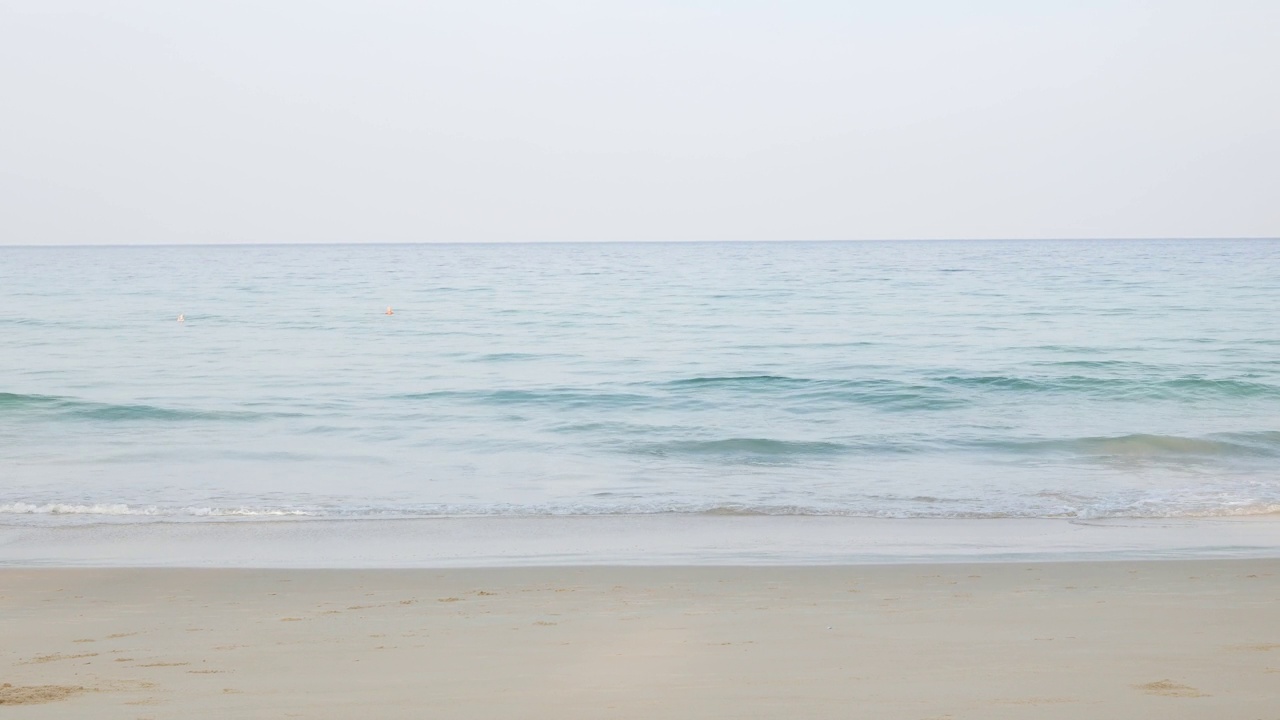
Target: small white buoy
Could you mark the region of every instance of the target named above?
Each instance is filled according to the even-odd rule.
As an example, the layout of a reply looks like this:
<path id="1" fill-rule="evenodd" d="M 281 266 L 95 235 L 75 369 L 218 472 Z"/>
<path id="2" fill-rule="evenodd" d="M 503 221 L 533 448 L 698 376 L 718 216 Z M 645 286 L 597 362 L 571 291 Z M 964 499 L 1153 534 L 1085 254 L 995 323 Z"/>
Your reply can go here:
<path id="1" fill-rule="evenodd" d="M 393 315 L 394 313 L 391 306 L 388 306 L 385 311 L 385 315 Z"/>
<path id="2" fill-rule="evenodd" d="M 177 322 L 182 323 L 186 322 L 185 321 L 185 316 L 184 314 L 180 314 L 177 319 Z"/>

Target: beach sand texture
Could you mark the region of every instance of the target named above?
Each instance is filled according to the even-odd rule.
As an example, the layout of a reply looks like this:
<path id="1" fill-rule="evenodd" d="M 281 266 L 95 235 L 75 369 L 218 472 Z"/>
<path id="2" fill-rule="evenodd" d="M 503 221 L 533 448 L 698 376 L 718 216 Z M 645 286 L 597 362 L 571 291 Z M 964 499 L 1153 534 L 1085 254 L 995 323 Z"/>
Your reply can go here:
<path id="1" fill-rule="evenodd" d="M 0 718 L 425 718 L 1107 718 L 1280 718 L 1280 559 L 1133 562 L 802 567 L 621 567 L 416 570 L 0 569 Z"/>

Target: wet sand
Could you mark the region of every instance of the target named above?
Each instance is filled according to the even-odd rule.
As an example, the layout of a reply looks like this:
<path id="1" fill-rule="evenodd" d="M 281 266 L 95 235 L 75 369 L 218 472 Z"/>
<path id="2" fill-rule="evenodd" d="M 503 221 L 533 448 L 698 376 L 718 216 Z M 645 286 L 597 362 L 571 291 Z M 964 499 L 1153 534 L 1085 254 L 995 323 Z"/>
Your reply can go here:
<path id="1" fill-rule="evenodd" d="M 0 718 L 518 718 L 1134 718 L 1280 718 L 1280 560 L 1172 561 L 802 567 L 561 567 L 427 570 L 0 569 Z"/>

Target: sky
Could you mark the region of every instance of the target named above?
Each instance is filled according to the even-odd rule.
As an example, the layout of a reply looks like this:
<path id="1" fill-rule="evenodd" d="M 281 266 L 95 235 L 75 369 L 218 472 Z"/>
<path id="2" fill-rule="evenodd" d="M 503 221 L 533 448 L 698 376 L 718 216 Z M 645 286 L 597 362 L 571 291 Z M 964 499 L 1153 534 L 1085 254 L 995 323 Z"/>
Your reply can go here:
<path id="1" fill-rule="evenodd" d="M 991 238 L 1280 237 L 1280 1 L 971 1 L 748 0 L 290 1 L 0 0 L 0 244 L 798 240 Z"/>

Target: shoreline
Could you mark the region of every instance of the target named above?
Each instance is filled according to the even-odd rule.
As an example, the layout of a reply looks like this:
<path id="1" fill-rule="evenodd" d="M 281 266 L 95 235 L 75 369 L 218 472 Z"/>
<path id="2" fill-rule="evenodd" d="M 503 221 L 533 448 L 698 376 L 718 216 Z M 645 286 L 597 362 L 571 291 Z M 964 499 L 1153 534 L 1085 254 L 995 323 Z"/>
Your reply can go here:
<path id="1" fill-rule="evenodd" d="M 1280 558 L 1280 516 L 1176 519 L 892 519 L 816 516 L 625 515 L 621 516 L 580 516 L 106 523 L 59 526 L 0 525 L 0 567 L 406 568 L 564 566 L 726 566 L 849 565 L 1223 558 Z"/>
<path id="2" fill-rule="evenodd" d="M 268 717 L 347 718 L 363 714 L 379 717 L 688 718 L 874 717 L 887 718 L 1271 717 L 1280 698 L 1280 558 L 1155 561 L 715 567 L 566 566 L 430 569 L 350 569 L 0 568 L 0 708 L 11 718 Z"/>

